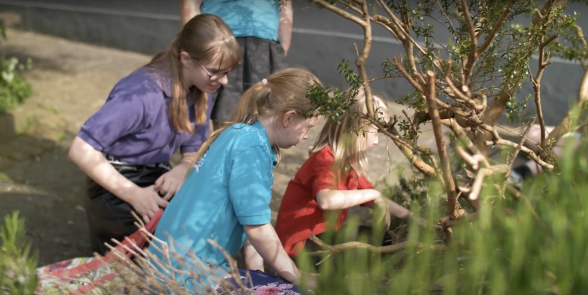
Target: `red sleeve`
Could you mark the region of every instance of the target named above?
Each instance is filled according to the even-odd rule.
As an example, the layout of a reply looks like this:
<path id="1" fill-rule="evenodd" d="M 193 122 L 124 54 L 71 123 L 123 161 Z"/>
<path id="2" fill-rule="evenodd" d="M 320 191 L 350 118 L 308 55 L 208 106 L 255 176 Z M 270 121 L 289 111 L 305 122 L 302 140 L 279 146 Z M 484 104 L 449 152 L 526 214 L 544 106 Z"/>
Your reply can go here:
<path id="1" fill-rule="evenodd" d="M 313 164 L 312 179 L 312 195 L 315 199 L 318 192 L 324 189 L 331 189 L 335 190 L 338 189 L 337 182 L 337 177 L 334 170 L 334 158 L 324 149 L 317 153 Z"/>

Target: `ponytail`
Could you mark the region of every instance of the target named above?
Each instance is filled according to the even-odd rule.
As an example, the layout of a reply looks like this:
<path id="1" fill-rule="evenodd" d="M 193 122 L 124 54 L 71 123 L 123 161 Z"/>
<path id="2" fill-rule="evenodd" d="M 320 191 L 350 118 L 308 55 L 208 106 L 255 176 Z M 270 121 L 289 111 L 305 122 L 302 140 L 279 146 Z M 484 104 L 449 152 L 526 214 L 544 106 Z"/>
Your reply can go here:
<path id="1" fill-rule="evenodd" d="M 306 95 L 308 88 L 314 85 L 321 85 L 319 80 L 311 73 L 303 69 L 294 68 L 290 68 L 276 72 L 262 82 L 257 82 L 243 94 L 239 104 L 230 117 L 230 120 L 224 124 L 221 128 L 213 132 L 210 136 L 203 144 L 191 164 L 192 168 L 220 134 L 233 125 L 240 123 L 250 125 L 259 120 L 260 117 L 278 117 L 291 110 L 294 110 L 301 114 L 308 110 L 315 108 Z M 280 160 L 280 153 L 278 148 L 274 146 L 278 159 L 278 164 Z"/>
<path id="2" fill-rule="evenodd" d="M 220 135 L 220 134 L 233 125 L 240 123 L 250 125 L 254 123 L 258 120 L 259 113 L 257 103 L 257 99 L 264 90 L 262 87 L 266 87 L 260 81 L 246 91 L 241 98 L 238 106 L 231 115 L 228 122 L 225 122 L 222 127 L 212 132 L 207 140 L 203 143 L 195 157 L 189 166 L 193 168 L 196 163 L 206 152 L 210 146 Z M 186 175 L 186 178 L 191 170 L 191 168 Z M 269 95 L 269 87 L 267 91 Z"/>

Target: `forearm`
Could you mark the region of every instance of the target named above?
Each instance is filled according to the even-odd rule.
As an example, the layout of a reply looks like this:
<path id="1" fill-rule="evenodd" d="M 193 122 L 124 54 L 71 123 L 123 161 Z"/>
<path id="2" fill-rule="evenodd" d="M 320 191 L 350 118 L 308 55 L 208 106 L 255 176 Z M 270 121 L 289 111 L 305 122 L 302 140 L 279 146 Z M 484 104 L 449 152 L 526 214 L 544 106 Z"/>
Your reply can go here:
<path id="1" fill-rule="evenodd" d="M 76 137 L 73 142 L 68 154 L 70 159 L 93 180 L 108 191 L 124 201 L 130 203 L 131 190 L 138 189 L 138 186 L 120 174 L 106 159 L 100 152 L 96 150 L 82 139 L 80 137 Z"/>
<path id="2" fill-rule="evenodd" d="M 197 154 L 197 152 L 191 152 L 189 153 L 183 153 L 181 159 L 179 163 L 172 168 L 175 170 L 180 170 L 185 174 L 189 171 L 192 165 L 192 163 Z"/>
<path id="3" fill-rule="evenodd" d="M 273 227 L 269 223 L 264 225 L 244 226 L 247 237 L 251 244 L 263 259 L 267 263 L 284 279 L 291 282 L 296 282 L 300 277 L 300 271 L 285 251 Z"/>
<path id="4" fill-rule="evenodd" d="M 316 200 L 319 207 L 323 210 L 337 210 L 349 208 L 368 202 L 373 201 L 381 197 L 381 193 L 374 189 L 350 190 L 333 190 L 325 189 L 317 192 Z"/>
<path id="5" fill-rule="evenodd" d="M 409 210 L 398 204 L 388 199 L 386 199 L 387 204 L 391 215 L 395 216 L 396 218 L 405 219 L 409 217 L 411 213 Z"/>
<path id="6" fill-rule="evenodd" d="M 181 23 L 183 27 L 190 19 L 191 19 L 195 16 L 200 14 L 201 12 L 200 10 L 201 0 L 180 0 L 180 11 Z"/>
<path id="7" fill-rule="evenodd" d="M 250 242 L 247 240 L 242 249 L 242 253 L 244 258 L 247 269 L 252 270 L 257 270 L 264 271 L 264 260 Z"/>
<path id="8" fill-rule="evenodd" d="M 293 21 L 293 17 L 292 0 L 286 0 L 282 7 L 280 11 L 279 26 L 278 33 L 278 37 L 286 55 L 287 55 L 291 44 L 292 33 Z"/>

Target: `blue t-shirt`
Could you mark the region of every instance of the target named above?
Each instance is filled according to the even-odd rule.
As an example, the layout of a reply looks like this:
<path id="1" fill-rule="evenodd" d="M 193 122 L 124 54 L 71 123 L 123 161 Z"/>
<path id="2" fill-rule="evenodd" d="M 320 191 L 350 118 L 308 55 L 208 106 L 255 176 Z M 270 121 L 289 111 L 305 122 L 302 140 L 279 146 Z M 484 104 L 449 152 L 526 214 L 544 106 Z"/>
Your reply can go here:
<path id="1" fill-rule="evenodd" d="M 280 12 L 279 4 L 274 0 L 204 0 L 200 6 L 201 13 L 213 14 L 222 18 L 230 27 L 235 37 L 254 37 L 276 41 L 278 41 L 279 16 Z"/>
<path id="2" fill-rule="evenodd" d="M 243 225 L 260 225 L 270 223 L 271 219 L 270 201 L 274 167 L 277 163 L 276 153 L 271 146 L 265 128 L 258 120 L 251 125 L 237 124 L 228 128 L 212 143 L 209 149 L 196 164 L 179 190 L 166 208 L 154 236 L 168 243 L 172 240 L 176 250 L 182 255 L 187 255 L 184 250 L 190 251 L 203 263 L 207 263 L 228 269 L 227 261 L 222 252 L 208 242 L 208 239 L 216 241 L 222 248 L 232 256 L 236 255 L 246 240 Z M 160 259 L 164 259 L 162 254 L 150 246 L 150 251 Z M 183 278 L 190 285 L 198 286 L 196 281 L 187 276 Z M 172 267 L 182 269 L 178 261 L 172 260 Z M 185 265 L 191 268 L 198 266 Z M 184 263 L 191 259 L 184 259 Z"/>

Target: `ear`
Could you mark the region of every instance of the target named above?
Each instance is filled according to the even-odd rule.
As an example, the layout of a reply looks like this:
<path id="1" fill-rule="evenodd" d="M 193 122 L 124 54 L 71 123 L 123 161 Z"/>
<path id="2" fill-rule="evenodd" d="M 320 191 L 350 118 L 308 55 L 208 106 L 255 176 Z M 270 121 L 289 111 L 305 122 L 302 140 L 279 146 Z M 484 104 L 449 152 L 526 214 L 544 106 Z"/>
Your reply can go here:
<path id="1" fill-rule="evenodd" d="M 183 67 L 189 68 L 192 66 L 193 60 L 190 55 L 186 52 L 185 51 L 181 51 L 180 54 L 180 59 Z"/>
<path id="2" fill-rule="evenodd" d="M 294 121 L 297 115 L 297 112 L 294 110 L 290 110 L 284 114 L 282 121 L 283 128 L 288 128 Z"/>

